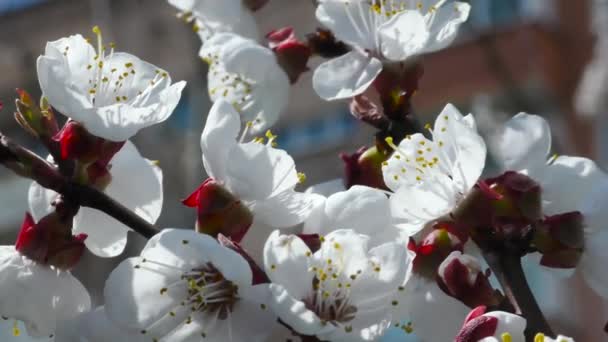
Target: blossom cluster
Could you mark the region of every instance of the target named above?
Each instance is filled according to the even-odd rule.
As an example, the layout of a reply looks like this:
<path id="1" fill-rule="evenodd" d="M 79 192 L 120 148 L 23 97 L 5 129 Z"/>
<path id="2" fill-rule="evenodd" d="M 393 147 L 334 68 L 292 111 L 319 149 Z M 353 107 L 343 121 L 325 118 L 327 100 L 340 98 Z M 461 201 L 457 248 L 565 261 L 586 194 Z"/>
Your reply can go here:
<path id="1" fill-rule="evenodd" d="M 36 64 L 43 100 L 38 104 L 22 89 L 17 100 L 17 121 L 48 148 L 50 155 L 39 163 L 47 168 L 24 167 L 23 175 L 34 179 L 29 189 L 29 209 L 14 246 L 0 246 L 0 313 L 5 319 L 24 322 L 29 335 L 56 341 L 263 341 L 290 338 L 306 341 L 378 341 L 394 327 L 426 341 L 561 341 L 573 341 L 537 325 L 534 312 L 523 311 L 504 291 L 494 288 L 482 257 L 496 274 L 496 259 L 503 266 L 529 253 L 539 254 L 541 267 L 580 270 L 589 286 L 600 296 L 608 298 L 608 277 L 603 267 L 608 254 L 604 247 L 608 175 L 588 158 L 551 155 L 551 133 L 546 119 L 522 112 L 507 121 L 490 140 L 479 135 L 475 114 L 464 115 L 450 103 L 423 129 L 412 129 L 411 97 L 416 90 L 422 55 L 448 47 L 469 15 L 470 4 L 447 0 L 316 0 L 316 20 L 324 27 L 300 40 L 292 28 L 280 28 L 261 37 L 252 14 L 267 1 L 237 0 L 168 0 L 201 38 L 200 58 L 208 65 L 208 94 L 213 103 L 200 136 L 202 163 L 208 178 L 182 202 L 196 211 L 196 221 L 191 229 L 165 228 L 150 238 L 139 256 L 123 259 L 106 280 L 102 306 L 94 307 L 87 289 L 70 273 L 87 250 L 99 258 L 116 257 L 123 253 L 133 221 L 98 210 L 85 199 L 71 195 L 74 187 L 84 187 L 105 196 L 106 202 L 153 226 L 163 208 L 163 177 L 159 164 L 142 156 L 131 139 L 138 131 L 167 120 L 177 106 L 186 82 L 173 82 L 168 72 L 104 42 L 101 30 L 95 26 L 96 45 L 79 34 L 49 42 Z M 313 88 L 322 100 L 350 99 L 352 116 L 379 129 L 372 146 L 344 156 L 346 177 L 301 190 L 306 176 L 298 172 L 293 158 L 277 144 L 276 137 L 270 130 L 289 103 L 290 85 L 296 83 L 313 56 L 327 59 L 313 71 Z M 27 155 L 0 155 L 3 165 L 22 166 Z M 501 169 L 496 175 L 485 168 L 489 150 L 498 159 Z M 55 114 L 62 114 L 68 121 L 59 129 Z"/>

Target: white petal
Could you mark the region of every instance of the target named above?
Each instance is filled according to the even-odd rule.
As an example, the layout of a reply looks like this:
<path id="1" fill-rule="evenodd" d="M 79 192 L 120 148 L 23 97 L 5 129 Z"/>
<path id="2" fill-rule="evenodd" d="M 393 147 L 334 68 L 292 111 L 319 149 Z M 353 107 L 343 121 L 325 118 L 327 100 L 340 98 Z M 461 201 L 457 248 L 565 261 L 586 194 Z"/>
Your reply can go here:
<path id="1" fill-rule="evenodd" d="M 396 308 L 398 312 L 396 318 L 407 320 L 411 320 L 414 331 L 417 337 L 426 342 L 443 341 L 452 341 L 460 330 L 464 321 L 470 310 L 469 308 L 459 301 L 447 295 L 437 286 L 435 281 L 429 281 L 415 275 L 410 281 L 404 290 L 398 293 L 402 296 L 398 297 L 400 304 Z M 437 320 L 438 313 L 442 313 L 440 321 Z"/>
<path id="2" fill-rule="evenodd" d="M 276 314 L 270 309 L 270 295 L 269 284 L 261 284 L 250 288 L 249 295 L 254 295 L 253 301 L 249 299 L 250 297 L 239 300 L 231 313 L 231 324 L 233 333 L 232 337 L 233 341 L 267 341 L 268 336 L 272 333 L 278 323 Z M 260 300 L 262 296 L 264 301 Z"/>
<path id="3" fill-rule="evenodd" d="M 382 70 L 382 63 L 377 59 L 373 57 L 369 57 L 362 53 L 357 51 L 352 51 L 342 56 L 329 60 L 318 66 L 313 75 L 313 87 L 319 96 L 327 101 L 353 97 L 362 93 L 368 88 Z"/>
<path id="4" fill-rule="evenodd" d="M 431 14 L 427 14 L 427 16 L 433 16 L 433 20 L 429 29 L 430 33 L 429 39 L 425 48 L 425 52 L 433 52 L 444 48 L 451 44 L 457 34 L 461 24 L 467 21 L 469 15 L 471 6 L 467 3 L 461 2 L 454 2 L 440 7 Z"/>
<path id="5" fill-rule="evenodd" d="M 256 219 L 261 221 L 266 224 L 273 227 L 289 227 L 303 222 L 310 214 L 318 201 L 323 200 L 322 196 L 297 192 L 291 190 L 287 190 L 261 202 L 256 202 L 253 211 L 256 215 Z"/>
<path id="6" fill-rule="evenodd" d="M 424 18 L 418 10 L 406 10 L 397 14 L 378 28 L 378 35 L 381 41 L 380 45 L 383 56 L 394 61 L 402 61 L 421 52 L 429 38 L 429 33 Z"/>
<path id="7" fill-rule="evenodd" d="M 545 167 L 544 171 L 539 179 L 534 179 L 541 184 L 543 203 L 543 208 L 545 215 L 552 215 L 567 212 L 581 210 L 584 205 L 584 202 L 594 190 L 604 183 L 608 181 L 608 177 L 592 160 L 580 157 L 560 156 L 553 161 L 550 165 Z"/>
<path id="8" fill-rule="evenodd" d="M 293 329 L 303 335 L 312 335 L 319 334 L 323 332 L 329 332 L 337 328 L 330 324 L 323 324 L 317 315 L 313 312 L 307 309 L 305 304 L 301 301 L 293 297 L 283 286 L 276 284 L 271 284 L 270 288 L 272 292 L 272 299 L 271 306 L 273 310 L 279 317 L 279 318 Z"/>
<path id="9" fill-rule="evenodd" d="M 322 195 L 327 197 L 337 192 L 344 191 L 346 190 L 344 185 L 344 181 L 340 178 L 339 178 L 313 185 L 305 190 L 306 193 L 312 193 Z"/>
<path id="10" fill-rule="evenodd" d="M 289 292 L 290 296 L 297 298 L 304 298 L 311 289 L 314 273 L 308 271 L 308 262 L 311 252 L 304 242 L 294 235 L 281 235 L 279 231 L 275 230 L 268 239 L 264 247 L 264 266 L 267 274 L 273 283 L 279 284 Z"/>
<path id="11" fill-rule="evenodd" d="M 321 244 L 321 248 L 313 254 L 313 259 L 319 264 L 324 264 L 330 259 L 339 264 L 341 273 L 348 275 L 357 274 L 363 272 L 371 267 L 368 261 L 368 251 L 369 237 L 355 232 L 353 230 L 339 229 L 331 232 L 324 237 L 326 241 Z"/>
<path id="12" fill-rule="evenodd" d="M 449 183 L 438 184 L 438 189 L 425 183 L 418 186 L 406 187 L 402 187 L 390 197 L 390 205 L 392 214 L 398 227 L 406 230 L 409 235 L 413 235 L 423 228 L 425 223 L 449 213 L 456 206 L 456 194 Z"/>
<path id="13" fill-rule="evenodd" d="M 101 342 L 106 341 L 125 342 L 129 341 L 140 342 L 150 341 L 148 337 L 144 335 L 138 330 L 125 330 L 112 323 L 106 316 L 104 307 L 102 306 L 94 310 L 82 314 L 70 321 L 65 321 L 60 324 L 55 334 L 55 341 L 62 342 Z"/>
<path id="14" fill-rule="evenodd" d="M 236 140 L 240 129 L 241 123 L 238 114 L 235 110 L 232 105 L 222 100 L 218 100 L 213 105 L 209 112 L 203 132 L 201 136 L 201 148 L 203 153 L 202 157 L 206 172 L 209 176 L 218 180 L 223 180 L 226 176 L 226 165 L 228 162 L 228 155 L 233 146 L 236 146 Z"/>
<path id="15" fill-rule="evenodd" d="M 475 127 L 474 118 L 471 116 L 465 119 L 458 110 L 457 108 L 448 103 L 436 119 L 433 132 L 433 141 L 437 144 L 435 148 L 439 149 L 440 163 L 445 163 L 450 175 L 453 179 L 453 181 L 462 193 L 466 194 L 473 187 L 480 177 L 485 165 L 486 155 L 486 146 L 484 140 L 473 127 Z"/>
<path id="16" fill-rule="evenodd" d="M 319 233 L 324 235 L 336 229 L 351 229 L 360 234 L 364 234 L 371 237 L 370 245 L 376 245 L 389 241 L 395 241 L 399 235 L 399 231 L 391 225 L 391 215 L 389 201 L 387 197 L 382 191 L 364 186 L 353 186 L 349 190 L 336 193 L 327 199 L 321 213 L 322 217 L 317 217 L 316 220 L 307 220 L 304 231 Z"/>
<path id="17" fill-rule="evenodd" d="M 288 190 L 292 190 L 298 182 L 298 178 L 293 158 L 283 150 L 273 148 L 269 146 L 251 142 L 252 143 L 240 144 L 232 149 L 229 158 L 229 162 L 227 165 L 227 177 L 224 181 L 229 190 L 241 199 L 245 201 L 264 200 Z"/>
<path id="18" fill-rule="evenodd" d="M 17 253 L 12 246 L 0 246 L 0 301 L 0 313 L 4 316 L 25 322 L 29 335 L 36 337 L 48 336 L 54 333 L 57 322 L 74 318 L 79 314 L 89 310 L 91 304 L 89 294 L 82 284 L 68 272 L 59 272 L 48 267 L 39 265 Z"/>
<path id="19" fill-rule="evenodd" d="M 603 230 L 589 234 L 586 234 L 584 250 L 578 267 L 581 269 L 584 278 L 588 285 L 598 294 L 604 298 L 608 298 L 608 273 L 605 272 L 606 260 L 608 260 L 608 248 L 605 247 L 608 242 L 608 231 Z"/>
<path id="20" fill-rule="evenodd" d="M 161 213 L 163 201 L 162 171 L 148 160 L 143 158 L 132 143 L 127 141 L 124 146 L 114 157 L 111 162 L 111 168 L 112 180 L 104 192 L 114 199 L 150 223 L 155 223 Z M 98 256 L 107 257 L 115 256 L 123 252 L 126 243 L 126 239 L 129 228 L 106 214 L 91 208 L 81 208 L 74 221 L 74 233 L 86 233 L 89 237 L 84 241 L 88 249 Z"/>
<path id="21" fill-rule="evenodd" d="M 519 113 L 509 120 L 492 139 L 491 148 L 497 159 L 502 165 L 504 170 L 511 170 L 515 171 L 528 170 L 533 172 L 540 168 L 544 167 L 551 148 L 551 133 L 550 128 L 546 120 L 539 116 L 525 113 Z"/>
<path id="22" fill-rule="evenodd" d="M 30 213 L 36 222 L 37 222 L 44 217 L 50 213 L 54 211 L 54 207 L 50 204 L 57 198 L 58 194 L 51 190 L 45 188 L 40 185 L 36 182 L 32 182 L 29 188 L 28 193 L 28 201 Z"/>
<path id="23" fill-rule="evenodd" d="M 370 30 L 375 24 L 371 18 L 373 14 L 370 4 L 365 1 L 357 0 L 353 1 L 331 0 L 322 0 L 318 5 L 316 11 L 317 20 L 333 32 L 338 39 L 352 45 L 365 49 L 376 49 L 374 33 Z"/>

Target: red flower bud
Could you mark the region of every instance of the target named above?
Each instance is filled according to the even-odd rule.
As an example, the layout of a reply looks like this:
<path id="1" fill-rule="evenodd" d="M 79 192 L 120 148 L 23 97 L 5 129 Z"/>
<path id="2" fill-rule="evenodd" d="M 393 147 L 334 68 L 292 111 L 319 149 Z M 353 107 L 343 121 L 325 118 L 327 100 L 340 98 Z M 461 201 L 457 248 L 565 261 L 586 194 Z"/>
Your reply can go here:
<path id="1" fill-rule="evenodd" d="M 253 216 L 249 209 L 237 198 L 212 178 L 208 178 L 189 197 L 182 201 L 183 204 L 189 207 L 197 208 L 197 231 L 217 237 L 220 233 L 239 243 L 253 222 Z"/>
<path id="2" fill-rule="evenodd" d="M 352 154 L 341 153 L 340 157 L 343 161 L 345 165 L 345 185 L 348 189 L 354 185 L 363 185 L 380 189 L 388 190 L 384 182 L 382 172 L 382 163 L 388 159 L 389 155 L 379 150 L 375 146 L 370 148 L 362 147 Z"/>
<path id="3" fill-rule="evenodd" d="M 266 38 L 268 39 L 270 48 L 274 51 L 277 58 L 277 61 L 289 77 L 291 84 L 295 83 L 301 74 L 309 70 L 307 66 L 308 61 L 312 54 L 308 45 L 298 40 L 294 33 L 293 28 L 289 27 L 274 30 L 267 34 Z"/>
<path id="4" fill-rule="evenodd" d="M 480 305 L 494 306 L 499 304 L 501 297 L 498 292 L 493 289 L 489 282 L 488 275 L 482 271 L 481 266 L 475 258 L 464 254 L 458 251 L 454 251 L 439 265 L 437 282 L 440 287 L 447 294 L 459 300 L 469 307 L 476 307 Z"/>
<path id="5" fill-rule="evenodd" d="M 487 309 L 483 306 L 480 306 L 471 311 L 471 312 L 467 317 L 461 330 L 455 338 L 454 342 L 476 342 L 487 337 L 494 336 L 499 323 L 497 317 L 487 316 L 483 316 Z"/>
<path id="6" fill-rule="evenodd" d="M 26 256 L 31 259 L 39 262 L 44 261 L 47 254 L 49 238 L 50 236 L 48 231 L 40 228 L 34 221 L 32 217 L 29 213 L 26 213 L 23 223 L 15 243 L 16 250 L 21 254 Z"/>

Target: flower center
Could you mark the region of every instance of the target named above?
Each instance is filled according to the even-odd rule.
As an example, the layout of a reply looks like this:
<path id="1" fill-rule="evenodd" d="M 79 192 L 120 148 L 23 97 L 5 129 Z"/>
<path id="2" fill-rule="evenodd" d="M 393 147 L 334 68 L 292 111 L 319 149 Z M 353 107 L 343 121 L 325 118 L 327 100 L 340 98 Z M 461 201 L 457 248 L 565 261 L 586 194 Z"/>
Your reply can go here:
<path id="1" fill-rule="evenodd" d="M 232 311 L 234 305 L 238 299 L 238 288 L 235 284 L 228 280 L 210 263 L 204 266 L 182 274 L 182 280 L 186 281 L 187 285 L 187 302 L 193 312 L 204 312 L 216 314 L 219 319 L 226 319 Z"/>
<path id="2" fill-rule="evenodd" d="M 329 323 L 335 326 L 343 327 L 346 332 L 352 332 L 352 326 L 346 324 L 355 318 L 358 310 L 350 298 L 351 290 L 352 285 L 362 273 L 362 270 L 358 270 L 355 274 L 347 275 L 343 272 L 343 268 L 340 263 L 336 262 L 331 259 L 327 259 L 311 267 L 308 271 L 316 273 L 312 281 L 312 290 L 309 294 L 303 301 L 308 309 L 314 312 L 321 320 L 323 324 Z M 339 249 L 343 248 L 336 242 L 334 248 Z M 379 270 L 379 266 L 374 266 L 374 270 Z"/>
<path id="3" fill-rule="evenodd" d="M 201 58 L 209 65 L 209 73 L 210 77 L 209 92 L 210 97 L 214 99 L 223 98 L 232 104 L 237 111 L 241 112 L 248 109 L 253 105 L 252 97 L 252 93 L 254 82 L 238 74 L 227 72 L 219 59 L 218 55 L 209 54 Z"/>
<path id="4" fill-rule="evenodd" d="M 83 70 L 73 70 L 73 73 L 83 75 L 82 79 L 87 79 L 87 84 L 81 85 L 86 93 L 90 102 L 93 106 L 100 107 L 110 105 L 117 103 L 127 103 L 132 106 L 139 105 L 148 101 L 153 89 L 164 80 L 168 78 L 168 74 L 161 70 L 156 70 L 153 78 L 152 75 L 144 75 L 139 78 L 150 78 L 149 84 L 145 84 L 145 89 L 136 89 L 135 82 L 138 85 L 142 84 L 141 80 L 137 80 L 136 76 L 138 72 L 134 63 L 123 58 L 114 58 L 115 43 L 109 43 L 107 48 L 103 44 L 101 29 L 96 25 L 92 30 L 95 34 L 97 38 L 97 50 L 95 56 L 85 56 L 91 60 L 87 64 L 82 66 Z M 63 54 L 66 58 L 70 52 L 70 46 L 66 45 L 63 49 Z M 105 53 L 109 47 L 109 54 Z"/>

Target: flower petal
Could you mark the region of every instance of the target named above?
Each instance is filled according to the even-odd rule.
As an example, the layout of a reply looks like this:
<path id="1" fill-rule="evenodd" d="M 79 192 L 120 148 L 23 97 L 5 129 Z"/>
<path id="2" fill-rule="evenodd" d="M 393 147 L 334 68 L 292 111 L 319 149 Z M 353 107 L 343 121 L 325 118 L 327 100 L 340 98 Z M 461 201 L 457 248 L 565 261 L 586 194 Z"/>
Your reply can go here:
<path id="1" fill-rule="evenodd" d="M 585 242 L 584 251 L 579 266 L 582 272 L 584 278 L 588 285 L 598 294 L 604 298 L 608 298 L 608 273 L 605 272 L 606 260 L 608 260 L 608 248 L 605 247 L 608 242 L 608 231 L 603 230 L 589 234 L 585 234 Z"/>
<path id="2" fill-rule="evenodd" d="M 91 301 L 88 292 L 80 282 L 68 272 L 57 271 L 45 266 L 39 265 L 16 252 L 13 246 L 0 246 L 0 293 L 0 313 L 4 316 L 24 321 L 29 335 L 36 337 L 45 337 L 54 333 L 57 322 L 74 318 L 79 314 L 90 309 Z"/>
<path id="3" fill-rule="evenodd" d="M 551 149 L 551 133 L 550 128 L 546 120 L 540 116 L 523 113 L 519 113 L 509 120 L 505 124 L 497 134 L 493 136 L 490 146 L 499 163 L 501 163 L 504 170 L 520 171 L 524 170 L 528 170 L 530 175 L 537 171 L 536 170 L 544 168 L 546 161 Z"/>
<path id="4" fill-rule="evenodd" d="M 427 44 L 424 49 L 425 52 L 433 52 L 444 48 L 451 44 L 457 35 L 460 25 L 468 19 L 471 7 L 468 3 L 460 2 L 455 2 L 440 7 L 431 13 L 427 14 L 427 17 L 433 16 L 432 23 L 429 29 L 430 35 Z"/>
<path id="5" fill-rule="evenodd" d="M 233 146 L 236 146 L 236 140 L 240 130 L 241 123 L 238 114 L 231 104 L 223 100 L 218 100 L 213 105 L 209 112 L 203 132 L 201 136 L 201 142 L 202 156 L 205 170 L 209 176 L 217 180 L 222 180 L 226 178 L 226 166 L 228 162 L 228 155 Z"/>
<path id="6" fill-rule="evenodd" d="M 536 179 L 541 185 L 543 201 L 543 209 L 545 215 L 553 215 L 566 212 L 581 210 L 584 206 L 584 202 L 594 190 L 603 184 L 608 181 L 608 176 L 592 160 L 580 157 L 560 156 L 553 161 L 550 165 L 546 166 L 540 177 Z"/>
<path id="7" fill-rule="evenodd" d="M 308 259 L 311 255 L 311 251 L 301 239 L 294 235 L 281 235 L 279 231 L 275 230 L 268 239 L 264 247 L 264 266 L 267 274 L 273 283 L 280 284 L 292 296 L 296 298 L 304 298 L 310 290 L 314 274 L 308 270 Z"/>
<path id="8" fill-rule="evenodd" d="M 382 63 L 377 59 L 373 57 L 369 57 L 362 53 L 357 51 L 352 51 L 342 56 L 329 60 L 318 66 L 313 75 L 313 87 L 319 96 L 327 101 L 353 97 L 362 93 L 368 88 L 382 70 Z"/>
<path id="9" fill-rule="evenodd" d="M 106 189 L 105 193 L 150 223 L 155 223 L 161 213 L 163 201 L 162 171 L 148 160 L 143 158 L 132 143 L 128 141 L 114 157 L 111 162 L 111 167 L 112 180 Z M 126 244 L 127 233 L 130 229 L 113 218 L 97 210 L 88 208 L 82 208 L 74 220 L 74 233 L 85 233 L 89 236 L 85 241 L 87 248 L 96 255 L 104 257 L 111 257 L 122 253 Z"/>
<path id="10" fill-rule="evenodd" d="M 270 226 L 275 227 L 289 227 L 303 222 L 310 214 L 320 200 L 323 200 L 321 196 L 313 194 L 302 193 L 291 190 L 287 190 L 276 195 L 266 200 L 255 203 L 253 210 L 257 219 Z"/>
<path id="11" fill-rule="evenodd" d="M 40 185 L 36 182 L 32 182 L 29 188 L 28 193 L 28 201 L 30 213 L 36 222 L 37 222 L 44 217 L 54 211 L 54 206 L 53 208 L 52 203 L 58 195 L 57 193 L 51 190 L 45 188 Z"/>
<path id="12" fill-rule="evenodd" d="M 267 145 L 251 142 L 252 143 L 239 144 L 231 150 L 229 157 L 229 162 L 226 167 L 227 174 L 227 178 L 223 180 L 230 191 L 236 195 L 242 200 L 246 201 L 263 200 L 277 195 L 285 191 L 293 189 L 298 182 L 298 178 L 293 158 L 283 150 L 273 148 Z"/>
<path id="13" fill-rule="evenodd" d="M 331 31 L 340 40 L 352 45 L 360 47 L 364 49 L 375 49 L 375 39 L 374 34 L 370 29 L 374 24 L 369 14 L 372 13 L 371 5 L 365 1 L 357 0 L 353 1 L 331 0 L 322 0 L 317 7 L 316 12 L 317 20 Z"/>
<path id="14" fill-rule="evenodd" d="M 105 312 L 105 308 L 102 306 L 94 310 L 82 314 L 72 320 L 62 322 L 55 333 L 55 341 L 68 342 L 90 342 L 113 341 L 123 341 L 125 340 L 137 342 L 145 342 L 150 341 L 148 337 L 144 335 L 138 330 L 130 330 L 122 329 L 110 321 L 107 317 Z"/>
<path id="15" fill-rule="evenodd" d="M 380 44 L 382 55 L 387 58 L 394 61 L 402 61 L 421 52 L 425 46 L 429 37 L 429 32 L 424 18 L 418 10 L 405 10 L 395 15 L 389 20 L 378 27 L 378 35 L 381 41 Z"/>

